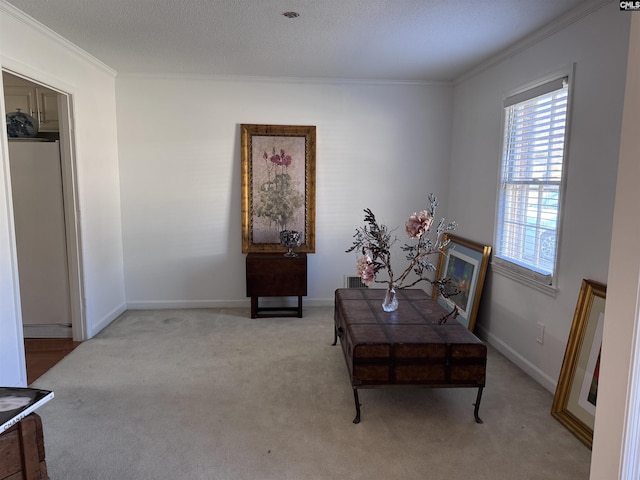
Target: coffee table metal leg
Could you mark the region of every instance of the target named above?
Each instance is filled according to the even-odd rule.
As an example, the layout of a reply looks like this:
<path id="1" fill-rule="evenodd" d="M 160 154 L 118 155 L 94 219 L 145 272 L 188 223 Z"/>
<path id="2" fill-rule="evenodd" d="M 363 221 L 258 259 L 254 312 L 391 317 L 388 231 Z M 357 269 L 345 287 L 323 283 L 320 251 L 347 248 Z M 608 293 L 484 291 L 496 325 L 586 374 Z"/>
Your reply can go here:
<path id="1" fill-rule="evenodd" d="M 358 424 L 360 421 L 361 412 L 360 407 L 361 406 L 359 400 L 358 390 L 355 387 L 353 390 L 356 409 L 356 416 L 353 421 L 354 424 Z"/>
<path id="2" fill-rule="evenodd" d="M 334 341 L 332 345 L 333 346 L 335 346 L 337 343 L 338 336 L 339 337 L 342 339 L 344 331 L 343 331 L 342 327 L 339 327 L 336 323 L 334 326 Z"/>
<path id="3" fill-rule="evenodd" d="M 483 422 L 479 417 L 478 413 L 479 411 L 480 404 L 483 390 L 483 387 L 479 387 L 478 390 L 476 401 L 474 404 L 475 408 L 474 409 L 474 416 L 477 423 L 482 424 Z"/>

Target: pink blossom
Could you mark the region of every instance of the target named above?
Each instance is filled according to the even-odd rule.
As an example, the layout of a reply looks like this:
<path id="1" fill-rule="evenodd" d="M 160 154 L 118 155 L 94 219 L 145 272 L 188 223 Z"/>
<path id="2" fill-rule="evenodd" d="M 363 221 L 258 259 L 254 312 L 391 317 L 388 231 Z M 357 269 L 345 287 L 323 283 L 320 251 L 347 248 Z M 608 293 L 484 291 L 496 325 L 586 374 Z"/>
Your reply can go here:
<path id="1" fill-rule="evenodd" d="M 277 155 L 273 155 L 270 159 L 271 162 L 277 165 L 282 165 L 282 162 L 280 156 L 276 154 Z"/>
<path id="2" fill-rule="evenodd" d="M 371 263 L 371 258 L 367 255 L 363 255 L 357 259 L 357 274 L 360 276 L 362 272 L 363 272 L 367 265 Z"/>
<path id="3" fill-rule="evenodd" d="M 406 223 L 406 231 L 409 237 L 412 238 L 420 237 L 429 230 L 433 220 L 432 216 L 425 209 L 418 214 L 414 213 L 414 214 L 410 216 Z"/>
<path id="4" fill-rule="evenodd" d="M 369 256 L 365 255 L 359 257 L 357 261 L 357 270 L 358 276 L 360 276 L 364 284 L 368 286 L 375 281 L 375 272 Z"/>
<path id="5" fill-rule="evenodd" d="M 373 266 L 374 265 L 368 265 L 362 273 L 361 276 L 363 283 L 367 286 L 371 285 L 375 280 L 375 272 Z"/>
<path id="6" fill-rule="evenodd" d="M 268 157 L 273 164 L 280 166 L 289 166 L 292 162 L 292 158 L 290 155 L 286 155 L 284 149 L 280 149 L 280 154 L 276 154 L 274 147 L 273 154 L 270 158 L 265 150 L 263 154 L 265 161 Z"/>

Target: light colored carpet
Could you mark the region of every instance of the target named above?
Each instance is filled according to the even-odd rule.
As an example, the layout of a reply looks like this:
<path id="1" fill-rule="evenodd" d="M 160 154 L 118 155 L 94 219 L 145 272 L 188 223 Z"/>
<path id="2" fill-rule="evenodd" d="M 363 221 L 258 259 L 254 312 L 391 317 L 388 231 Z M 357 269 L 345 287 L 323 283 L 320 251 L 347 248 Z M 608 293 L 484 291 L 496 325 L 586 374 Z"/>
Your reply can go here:
<path id="1" fill-rule="evenodd" d="M 225 309 L 128 311 L 93 339 L 82 344 L 33 385 L 55 391 L 56 398 L 38 410 L 43 421 L 48 469 L 52 480 L 199 479 L 313 480 L 318 479 L 545 479 L 585 479 L 589 478 L 590 451 L 550 415 L 552 396 L 493 349 L 489 349 L 487 384 L 479 413 L 485 424 L 475 424 L 472 413 L 477 389 L 405 389 L 361 390 L 362 423 L 352 424 L 355 411 L 353 396 L 340 346 L 333 346 L 333 312 L 332 308 L 305 308 L 305 318 L 250 319 L 248 309 Z"/>

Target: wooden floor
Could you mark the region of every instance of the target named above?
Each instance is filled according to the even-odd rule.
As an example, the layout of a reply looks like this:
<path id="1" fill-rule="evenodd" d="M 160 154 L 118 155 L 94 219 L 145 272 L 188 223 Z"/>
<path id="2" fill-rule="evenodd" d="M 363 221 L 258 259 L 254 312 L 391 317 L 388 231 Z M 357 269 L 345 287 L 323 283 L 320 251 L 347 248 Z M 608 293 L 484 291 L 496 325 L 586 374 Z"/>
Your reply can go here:
<path id="1" fill-rule="evenodd" d="M 27 382 L 29 385 L 42 375 L 78 346 L 82 342 L 75 342 L 71 339 L 63 338 L 26 338 L 25 341 L 26 366 L 27 370 Z"/>

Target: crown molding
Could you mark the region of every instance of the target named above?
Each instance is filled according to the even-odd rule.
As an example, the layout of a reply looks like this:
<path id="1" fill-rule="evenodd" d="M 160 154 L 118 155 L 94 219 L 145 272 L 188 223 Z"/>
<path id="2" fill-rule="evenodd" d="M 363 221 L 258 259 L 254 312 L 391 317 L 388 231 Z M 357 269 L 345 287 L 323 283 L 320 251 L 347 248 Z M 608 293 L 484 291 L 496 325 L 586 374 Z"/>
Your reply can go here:
<path id="1" fill-rule="evenodd" d="M 238 75 L 171 73 L 162 73 L 131 72 L 127 73 L 118 73 L 117 79 L 143 79 L 184 80 L 222 82 L 244 82 L 290 84 L 347 85 L 378 85 L 383 86 L 390 85 L 413 86 L 451 86 L 452 82 L 447 80 L 443 81 L 437 80 L 401 80 L 379 79 L 336 78 L 324 77 L 280 77 L 260 76 Z"/>
<path id="2" fill-rule="evenodd" d="M 605 6 L 610 3 L 616 3 L 612 0 L 592 0 L 572 9 L 545 26 L 539 29 L 530 35 L 520 40 L 459 76 L 453 82 L 454 86 L 462 83 L 479 74 L 489 68 L 533 46 Z"/>
<path id="3" fill-rule="evenodd" d="M 29 27 L 41 33 L 47 37 L 53 42 L 58 44 L 72 53 L 81 59 L 95 66 L 109 75 L 113 77 L 117 76 L 117 71 L 102 62 L 65 38 L 12 5 L 8 3 L 4 0 L 0 0 L 0 13 L 4 13 Z"/>

